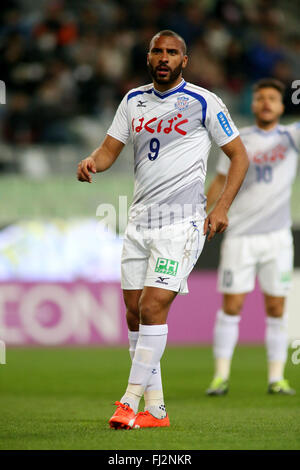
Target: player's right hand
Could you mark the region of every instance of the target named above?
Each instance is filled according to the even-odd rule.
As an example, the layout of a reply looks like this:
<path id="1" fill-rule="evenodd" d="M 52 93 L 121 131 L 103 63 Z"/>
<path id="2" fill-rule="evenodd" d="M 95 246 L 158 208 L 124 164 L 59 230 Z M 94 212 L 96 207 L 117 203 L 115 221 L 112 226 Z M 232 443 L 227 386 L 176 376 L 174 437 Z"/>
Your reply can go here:
<path id="1" fill-rule="evenodd" d="M 216 233 L 223 233 L 228 226 L 228 221 L 227 212 L 224 208 L 217 206 L 210 213 L 205 220 L 203 234 L 206 235 L 208 234 L 207 240 L 209 241 L 213 238 Z"/>
<path id="2" fill-rule="evenodd" d="M 77 178 L 79 181 L 92 183 L 92 178 L 89 172 L 96 173 L 96 167 L 94 159 L 92 157 L 88 157 L 80 162 L 79 163 L 77 169 Z"/>

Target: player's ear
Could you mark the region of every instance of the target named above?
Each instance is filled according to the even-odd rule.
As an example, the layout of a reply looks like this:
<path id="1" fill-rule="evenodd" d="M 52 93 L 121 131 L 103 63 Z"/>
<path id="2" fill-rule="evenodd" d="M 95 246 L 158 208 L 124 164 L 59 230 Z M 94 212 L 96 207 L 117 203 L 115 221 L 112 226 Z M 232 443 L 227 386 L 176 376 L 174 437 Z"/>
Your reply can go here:
<path id="1" fill-rule="evenodd" d="M 183 70 L 185 68 L 186 68 L 188 61 L 188 56 L 186 55 L 184 55 L 182 65 Z"/>
<path id="2" fill-rule="evenodd" d="M 147 54 L 147 65 L 149 65 L 149 51 Z"/>
<path id="3" fill-rule="evenodd" d="M 285 106 L 283 102 L 282 101 L 281 108 L 281 114 L 279 115 L 282 115 L 283 114 L 285 110 Z"/>

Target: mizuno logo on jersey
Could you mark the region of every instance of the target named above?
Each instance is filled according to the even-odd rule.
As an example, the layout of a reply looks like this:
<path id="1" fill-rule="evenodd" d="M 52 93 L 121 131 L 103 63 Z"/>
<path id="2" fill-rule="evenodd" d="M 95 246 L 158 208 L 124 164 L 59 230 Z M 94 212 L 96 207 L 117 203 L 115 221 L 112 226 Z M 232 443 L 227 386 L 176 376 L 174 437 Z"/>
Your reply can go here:
<path id="1" fill-rule="evenodd" d="M 163 132 L 168 135 L 173 130 L 178 133 L 182 135 L 186 135 L 188 133 L 181 127 L 188 122 L 188 119 L 181 120 L 182 114 L 178 113 L 175 117 L 168 120 L 161 119 L 159 120 L 155 117 L 145 122 L 145 118 L 143 117 L 138 119 L 139 124 L 135 127 L 135 118 L 132 119 L 132 130 L 138 133 L 144 129 L 147 133 L 148 132 L 152 134 L 156 132 L 157 133 Z"/>
<path id="2" fill-rule="evenodd" d="M 138 100 L 137 108 L 138 107 L 146 107 L 145 103 L 148 101 L 146 101 Z"/>

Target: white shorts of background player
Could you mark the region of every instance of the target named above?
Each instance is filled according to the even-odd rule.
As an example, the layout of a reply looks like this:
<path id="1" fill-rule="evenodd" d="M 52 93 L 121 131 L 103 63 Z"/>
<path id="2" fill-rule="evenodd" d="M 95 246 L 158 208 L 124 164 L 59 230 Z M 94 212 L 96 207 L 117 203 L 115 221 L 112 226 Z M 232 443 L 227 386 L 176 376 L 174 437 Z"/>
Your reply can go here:
<path id="1" fill-rule="evenodd" d="M 219 292 L 230 294 L 238 294 L 250 292 L 255 288 L 255 279 L 257 274 L 261 289 L 265 293 L 272 296 L 285 297 L 290 289 L 293 266 L 293 240 L 290 228 L 281 230 L 262 234 L 230 237 L 226 237 L 222 243 L 220 263 L 218 271 L 218 288 Z"/>

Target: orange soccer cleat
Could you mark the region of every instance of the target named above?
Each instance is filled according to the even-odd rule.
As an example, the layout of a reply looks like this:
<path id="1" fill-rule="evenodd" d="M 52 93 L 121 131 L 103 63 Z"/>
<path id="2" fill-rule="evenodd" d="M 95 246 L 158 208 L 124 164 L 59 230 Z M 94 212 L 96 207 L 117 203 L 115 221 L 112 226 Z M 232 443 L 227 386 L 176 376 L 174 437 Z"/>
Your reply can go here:
<path id="1" fill-rule="evenodd" d="M 164 418 L 159 419 L 152 415 L 149 411 L 144 411 L 146 412 L 141 412 L 137 413 L 133 426 L 134 429 L 144 428 L 155 427 L 165 427 L 170 426 L 170 423 L 168 415 Z"/>
<path id="2" fill-rule="evenodd" d="M 117 401 L 116 400 L 115 404 L 117 407 L 116 411 L 110 419 L 109 422 L 110 427 L 114 429 L 131 429 L 133 425 L 136 416 L 132 408 L 128 407 L 130 406 Z"/>

